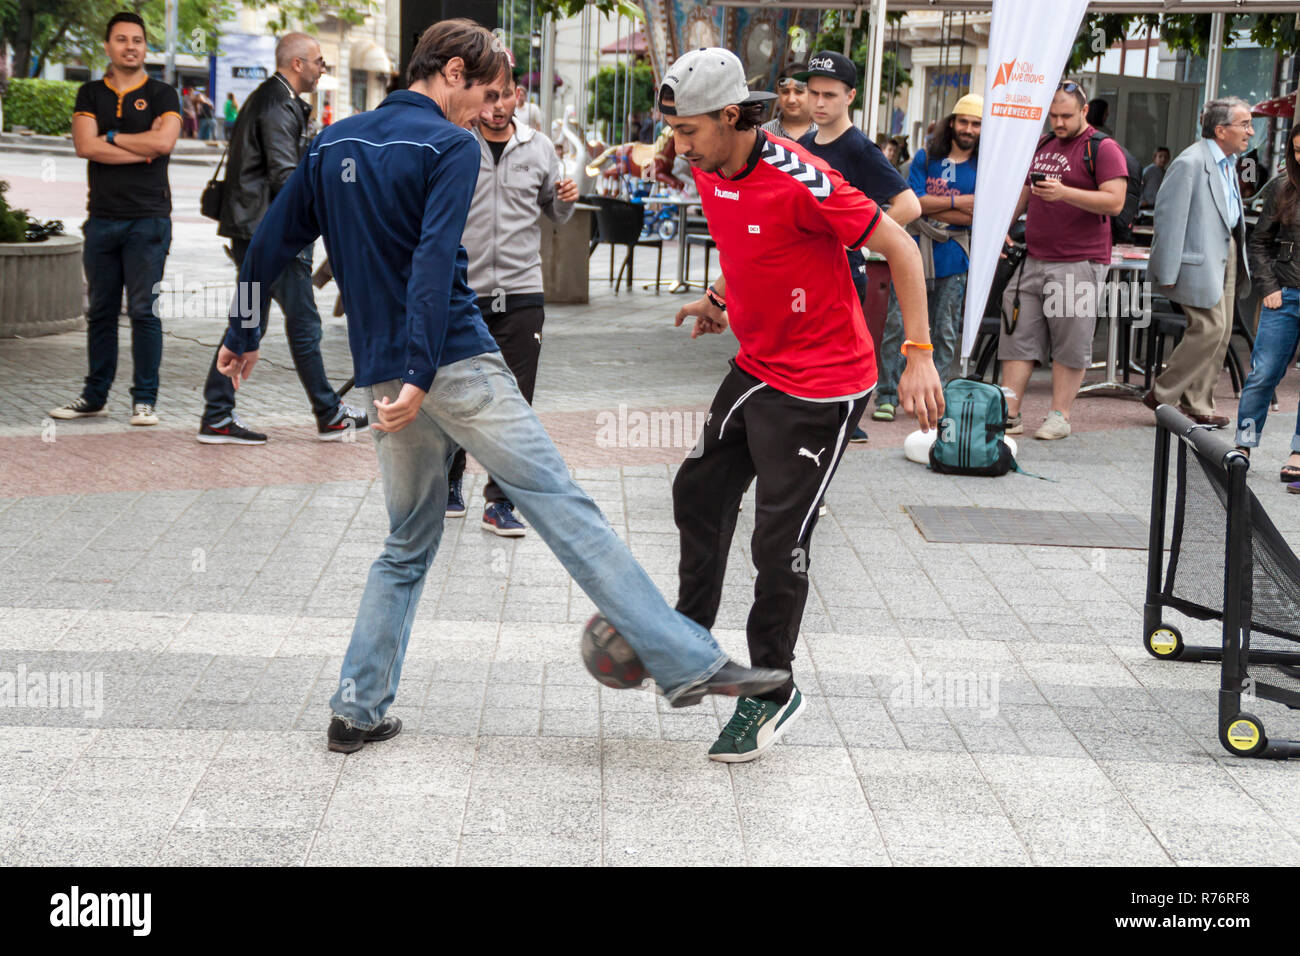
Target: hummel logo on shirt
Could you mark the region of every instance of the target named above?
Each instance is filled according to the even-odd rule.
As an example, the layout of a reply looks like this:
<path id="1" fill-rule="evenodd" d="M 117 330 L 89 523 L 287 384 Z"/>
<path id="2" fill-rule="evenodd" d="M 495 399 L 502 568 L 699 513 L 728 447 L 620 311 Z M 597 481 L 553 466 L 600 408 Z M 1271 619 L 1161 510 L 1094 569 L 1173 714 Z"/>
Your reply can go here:
<path id="1" fill-rule="evenodd" d="M 715 186 L 714 197 L 735 200 L 739 200 L 740 196 L 739 191 L 725 191 Z"/>
<path id="2" fill-rule="evenodd" d="M 831 194 L 832 184 L 828 176 L 816 167 L 803 161 L 799 156 L 770 139 L 766 139 L 761 158 L 780 171 L 788 173 L 792 178 L 805 184 L 811 193 L 820 201 L 825 199 Z"/>

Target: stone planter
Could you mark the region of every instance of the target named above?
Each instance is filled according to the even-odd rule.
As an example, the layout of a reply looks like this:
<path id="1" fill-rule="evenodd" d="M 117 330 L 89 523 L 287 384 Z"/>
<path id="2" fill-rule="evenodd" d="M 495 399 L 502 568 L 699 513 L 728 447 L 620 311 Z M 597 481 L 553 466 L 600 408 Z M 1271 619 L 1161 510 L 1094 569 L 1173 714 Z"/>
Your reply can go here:
<path id="1" fill-rule="evenodd" d="M 84 282 L 82 268 L 82 239 L 71 236 L 57 236 L 38 243 L 0 243 L 0 337 L 31 337 L 84 328 Z"/>

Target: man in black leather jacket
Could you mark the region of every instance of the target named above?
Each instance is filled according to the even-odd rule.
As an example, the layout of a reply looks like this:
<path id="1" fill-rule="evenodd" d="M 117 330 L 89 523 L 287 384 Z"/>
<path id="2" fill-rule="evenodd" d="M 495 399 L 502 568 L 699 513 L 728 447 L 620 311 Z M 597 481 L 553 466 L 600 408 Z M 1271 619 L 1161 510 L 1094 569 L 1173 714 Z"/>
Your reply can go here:
<path id="1" fill-rule="evenodd" d="M 238 265 L 242 263 L 252 237 L 276 194 L 287 182 L 309 146 L 309 106 L 299 96 L 313 91 L 326 66 L 317 41 L 302 33 L 288 33 L 276 43 L 276 72 L 249 96 L 240 111 L 229 145 L 226 182 L 218 234 L 231 240 L 231 250 Z M 321 326 L 311 282 L 313 244 L 306 247 L 272 284 L 272 296 L 284 312 L 286 335 L 298 375 L 311 403 L 320 440 L 339 440 L 369 427 L 366 414 L 342 403 L 327 378 L 320 350 Z M 217 371 L 215 356 L 204 387 L 205 407 L 197 439 L 205 444 L 264 444 L 267 435 L 245 428 L 235 414 L 235 393 L 230 379 Z M 267 315 L 260 320 L 265 333 Z"/>

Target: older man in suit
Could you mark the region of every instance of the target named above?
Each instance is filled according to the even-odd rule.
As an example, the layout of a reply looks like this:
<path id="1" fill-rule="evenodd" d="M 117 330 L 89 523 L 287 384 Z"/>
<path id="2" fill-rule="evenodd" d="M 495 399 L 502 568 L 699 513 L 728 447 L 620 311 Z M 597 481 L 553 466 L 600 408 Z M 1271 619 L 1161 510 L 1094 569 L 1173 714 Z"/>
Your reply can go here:
<path id="1" fill-rule="evenodd" d="M 1253 132 L 1249 105 L 1239 98 L 1225 98 L 1208 102 L 1202 114 L 1202 139 L 1182 152 L 1169 166 L 1155 202 L 1155 238 L 1151 247 L 1148 275 L 1166 297 L 1182 306 L 1188 321 L 1188 329 L 1143 402 L 1153 409 L 1159 404 L 1176 404 L 1197 423 L 1220 427 L 1229 425 L 1229 418 L 1215 414 L 1213 393 L 1232 332 L 1235 297 L 1250 293 L 1250 277 L 1245 254 L 1244 211 L 1236 174 L 1236 158 L 1247 149 Z"/>

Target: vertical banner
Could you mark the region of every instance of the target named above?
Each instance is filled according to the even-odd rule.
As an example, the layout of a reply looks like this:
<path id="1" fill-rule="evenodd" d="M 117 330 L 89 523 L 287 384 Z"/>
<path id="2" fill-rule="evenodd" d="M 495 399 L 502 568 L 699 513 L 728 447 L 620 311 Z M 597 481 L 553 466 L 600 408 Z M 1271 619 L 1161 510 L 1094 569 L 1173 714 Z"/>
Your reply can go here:
<path id="1" fill-rule="evenodd" d="M 962 358 L 967 359 L 973 350 L 1005 237 L 1047 115 L 1048 110 L 1089 0 L 1057 0 L 1048 6 L 1039 0 L 993 0 L 970 254 L 963 329 Z"/>

